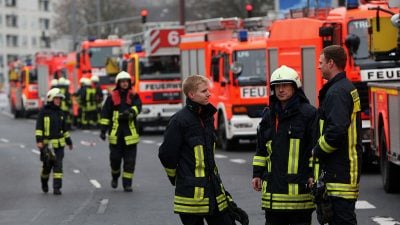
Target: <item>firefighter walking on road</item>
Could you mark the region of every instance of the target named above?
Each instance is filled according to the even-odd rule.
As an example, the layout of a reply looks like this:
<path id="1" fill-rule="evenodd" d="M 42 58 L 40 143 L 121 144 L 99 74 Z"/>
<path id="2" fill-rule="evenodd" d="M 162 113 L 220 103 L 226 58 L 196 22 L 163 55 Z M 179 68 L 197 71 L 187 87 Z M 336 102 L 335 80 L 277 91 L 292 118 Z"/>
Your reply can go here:
<path id="1" fill-rule="evenodd" d="M 94 116 L 95 126 L 97 127 L 99 123 L 100 119 L 101 110 L 103 99 L 103 94 L 99 81 L 100 81 L 98 76 L 94 75 L 92 75 L 91 79 L 93 87 L 95 90 L 96 111 L 96 115 L 92 115 Z"/>
<path id="2" fill-rule="evenodd" d="M 71 114 L 72 106 L 72 102 L 71 95 L 69 91 L 69 80 L 63 77 L 60 77 L 58 80 L 58 87 L 63 95 L 64 95 L 64 97 L 61 102 L 61 109 L 64 113 L 66 120 L 66 128 L 67 130 L 71 130 L 72 122 Z"/>
<path id="3" fill-rule="evenodd" d="M 314 203 L 307 187 L 308 183 L 313 171 L 310 165 L 311 151 L 314 145 L 314 139 L 315 129 L 313 126 L 316 114 L 316 109 L 309 102 L 301 88 L 301 82 L 297 73 L 295 70 L 286 66 L 281 66 L 272 73 L 271 78 L 271 86 L 270 107 L 265 110 L 262 120 L 259 125 L 257 133 L 257 148 L 256 153 L 253 159 L 253 176 L 252 185 L 254 190 L 262 192 L 262 207 L 265 211 L 266 225 L 310 225 L 314 208 Z"/>
<path id="4" fill-rule="evenodd" d="M 61 109 L 60 110 L 61 101 L 64 97 L 58 88 L 54 88 L 47 92 L 47 103 L 40 112 L 37 119 L 35 133 L 37 146 L 40 151 L 40 158 L 43 163 L 41 175 L 41 180 L 42 190 L 45 194 L 49 191 L 48 182 L 51 171 L 53 169 L 53 193 L 56 195 L 61 195 L 63 171 L 64 145 L 65 147 L 66 143 L 71 151 L 73 147 L 69 132 L 66 128 L 66 119 Z"/>
<path id="5" fill-rule="evenodd" d="M 112 175 L 111 186 L 113 188 L 117 188 L 118 184 L 118 180 L 121 174 L 121 163 L 123 159 L 122 185 L 125 192 L 132 192 L 132 180 L 134 173 L 136 161 L 137 148 L 137 144 L 139 141 L 139 135 L 136 128 L 136 116 L 140 113 L 142 104 L 139 95 L 132 91 L 131 77 L 127 72 L 123 71 L 116 76 L 116 87 L 107 98 L 102 108 L 100 124 L 101 128 L 100 138 L 105 141 L 106 137 L 106 133 L 108 130 L 108 136 L 110 151 L 111 177 Z"/>

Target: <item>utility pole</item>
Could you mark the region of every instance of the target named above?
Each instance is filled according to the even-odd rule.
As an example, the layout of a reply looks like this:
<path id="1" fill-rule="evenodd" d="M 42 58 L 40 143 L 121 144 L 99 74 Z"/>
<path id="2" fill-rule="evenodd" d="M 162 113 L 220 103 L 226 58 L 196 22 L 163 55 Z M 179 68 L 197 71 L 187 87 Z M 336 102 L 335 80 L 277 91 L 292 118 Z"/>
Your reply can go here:
<path id="1" fill-rule="evenodd" d="M 182 27 L 185 23 L 185 0 L 181 0 L 179 1 L 180 17 L 180 25 L 182 25 Z"/>
<path id="2" fill-rule="evenodd" d="M 97 0 L 96 3 L 96 20 L 97 24 L 101 23 L 100 22 L 101 14 L 100 8 L 101 10 L 100 4 L 100 0 Z M 97 38 L 100 38 L 100 27 L 99 25 L 96 28 L 96 34 Z"/>
<path id="3" fill-rule="evenodd" d="M 76 0 L 72 0 L 71 8 L 72 20 L 71 26 L 72 36 L 72 50 L 75 50 L 75 46 L 77 42 L 77 35 L 76 16 L 77 18 L 76 11 Z"/>

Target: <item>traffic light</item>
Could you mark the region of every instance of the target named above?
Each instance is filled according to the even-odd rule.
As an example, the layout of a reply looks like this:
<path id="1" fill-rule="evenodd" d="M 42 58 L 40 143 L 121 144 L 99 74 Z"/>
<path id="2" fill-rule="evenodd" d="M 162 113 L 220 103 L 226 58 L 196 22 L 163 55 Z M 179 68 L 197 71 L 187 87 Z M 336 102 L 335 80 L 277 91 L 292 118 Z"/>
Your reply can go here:
<path id="1" fill-rule="evenodd" d="M 245 6 L 247 12 L 247 16 L 248 18 L 252 17 L 252 13 L 253 7 L 251 4 L 246 4 L 246 8 Z"/>
<path id="2" fill-rule="evenodd" d="M 145 9 L 144 8 L 141 12 L 142 22 L 143 24 L 146 23 L 147 15 L 148 15 L 148 11 Z"/>

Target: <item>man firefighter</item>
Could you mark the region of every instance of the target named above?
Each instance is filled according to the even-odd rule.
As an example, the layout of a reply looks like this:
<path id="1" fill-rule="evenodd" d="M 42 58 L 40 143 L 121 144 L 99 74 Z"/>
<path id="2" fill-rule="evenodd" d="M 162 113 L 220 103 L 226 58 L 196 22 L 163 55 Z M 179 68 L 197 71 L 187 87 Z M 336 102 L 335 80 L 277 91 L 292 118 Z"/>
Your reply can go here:
<path id="1" fill-rule="evenodd" d="M 99 120 L 100 122 L 100 116 L 103 99 L 103 94 L 99 81 L 99 77 L 95 75 L 92 75 L 91 79 L 94 90 L 95 88 L 95 94 L 96 108 L 95 123 L 97 127 Z"/>
<path id="2" fill-rule="evenodd" d="M 52 169 L 53 171 L 53 193 L 56 195 L 61 195 L 63 170 L 64 147 L 66 143 L 71 151 L 73 148 L 72 142 L 70 138 L 70 133 L 66 129 L 66 123 L 64 114 L 60 108 L 61 101 L 64 97 L 58 88 L 53 88 L 47 92 L 47 103 L 40 112 L 37 119 L 35 132 L 36 138 L 36 144 L 40 152 L 40 158 L 43 163 L 42 167 L 41 178 L 42 191 L 47 194 L 48 190 L 48 179 Z"/>
<path id="3" fill-rule="evenodd" d="M 58 80 L 58 88 L 59 88 L 61 92 L 65 97 L 66 98 L 62 99 L 60 108 L 64 113 L 66 120 L 66 128 L 67 130 L 71 130 L 72 122 L 71 112 L 72 106 L 72 102 L 71 95 L 69 91 L 69 82 L 66 78 L 62 77 L 61 76 Z"/>
<path id="4" fill-rule="evenodd" d="M 100 124 L 101 128 L 100 139 L 105 140 L 107 130 L 110 150 L 110 156 L 111 174 L 112 178 L 111 183 L 111 188 L 117 188 L 118 184 L 118 180 L 121 174 L 121 163 L 123 159 L 122 185 L 125 192 L 132 192 L 132 180 L 134 173 L 136 161 L 137 148 L 137 144 L 139 141 L 139 135 L 136 128 L 136 116 L 140 113 L 142 105 L 139 94 L 132 92 L 131 77 L 126 71 L 121 71 L 116 77 L 116 87 L 107 98 L 102 108 Z"/>
<path id="5" fill-rule="evenodd" d="M 209 101 L 210 96 L 208 79 L 200 75 L 193 75 L 186 78 L 183 82 L 183 91 L 186 97 L 186 106 L 178 112 L 172 117 L 164 134 L 164 140 L 159 149 L 159 157 L 162 164 L 165 168 L 167 175 L 172 185 L 177 187 L 175 188 L 174 207 L 174 212 L 179 214 L 181 220 L 184 225 L 203 225 L 205 219 L 208 225 L 234 225 L 236 219 L 243 224 L 248 224 L 248 215 L 234 204 L 230 196 L 224 189 L 216 164 L 214 157 L 215 138 L 214 117 L 216 109 Z"/>
<path id="6" fill-rule="evenodd" d="M 79 107 L 81 111 L 81 116 L 80 120 L 81 126 L 84 129 L 93 128 L 95 125 L 95 121 L 97 120 L 96 115 L 96 103 L 95 96 L 96 90 L 92 87 L 92 83 L 90 79 L 88 78 L 81 78 L 80 83 L 81 83 L 81 87 L 76 94 L 78 98 Z"/>
<path id="7" fill-rule="evenodd" d="M 312 166 L 309 166 L 309 161 L 311 157 L 315 130 L 313 126 L 316 114 L 316 109 L 309 102 L 301 88 L 301 82 L 297 73 L 295 70 L 286 66 L 281 66 L 272 73 L 271 78 L 271 86 L 270 107 L 265 109 L 263 118 L 258 127 L 257 136 L 258 140 L 256 153 L 253 159 L 253 176 L 252 185 L 254 190 L 258 191 L 262 191 L 262 207 L 265 211 L 266 225 L 311 225 L 312 213 L 315 207 L 307 186 L 309 178 L 312 177 Z"/>

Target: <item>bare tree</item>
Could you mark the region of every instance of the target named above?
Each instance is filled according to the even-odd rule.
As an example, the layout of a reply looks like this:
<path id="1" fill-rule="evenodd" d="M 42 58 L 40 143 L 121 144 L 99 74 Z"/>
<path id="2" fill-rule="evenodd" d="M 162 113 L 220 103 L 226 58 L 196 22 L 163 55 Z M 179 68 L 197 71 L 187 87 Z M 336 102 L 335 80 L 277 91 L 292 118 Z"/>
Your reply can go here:
<path id="1" fill-rule="evenodd" d="M 99 38 L 104 38 L 110 35 L 115 34 L 121 36 L 125 34 L 137 32 L 141 26 L 140 13 L 134 7 L 130 0 L 115 0 L 111 1 L 107 0 L 72 0 L 68 1 L 56 1 L 55 10 L 57 15 L 54 21 L 54 26 L 56 33 L 53 38 L 57 38 L 65 34 L 73 35 L 73 26 L 75 29 L 76 35 L 81 37 L 96 36 Z M 105 24 L 97 26 L 92 26 L 97 22 L 105 22 L 125 18 L 134 17 L 138 16 L 137 20 L 126 22 L 117 22 L 110 24 Z M 100 37 L 97 35 L 100 30 Z M 97 3 L 99 3 L 99 8 L 97 7 Z"/>
<path id="2" fill-rule="evenodd" d="M 186 14 L 187 16 L 186 20 L 204 19 L 220 17 L 236 17 L 247 18 L 246 4 L 251 4 L 253 8 L 252 12 L 252 16 L 267 16 L 267 11 L 274 9 L 274 0 L 213 0 L 205 1 L 191 0 L 187 0 Z"/>

